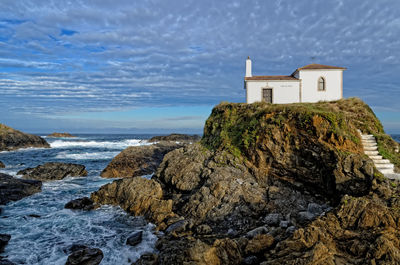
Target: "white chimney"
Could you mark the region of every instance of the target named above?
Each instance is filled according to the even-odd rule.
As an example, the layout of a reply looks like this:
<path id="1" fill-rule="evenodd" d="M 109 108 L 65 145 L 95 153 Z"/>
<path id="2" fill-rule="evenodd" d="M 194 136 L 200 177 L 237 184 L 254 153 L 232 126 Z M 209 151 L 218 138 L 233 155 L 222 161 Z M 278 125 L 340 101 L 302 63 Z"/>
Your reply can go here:
<path id="1" fill-rule="evenodd" d="M 245 77 L 252 77 L 252 63 L 249 57 L 248 57 L 246 61 L 246 73 Z"/>

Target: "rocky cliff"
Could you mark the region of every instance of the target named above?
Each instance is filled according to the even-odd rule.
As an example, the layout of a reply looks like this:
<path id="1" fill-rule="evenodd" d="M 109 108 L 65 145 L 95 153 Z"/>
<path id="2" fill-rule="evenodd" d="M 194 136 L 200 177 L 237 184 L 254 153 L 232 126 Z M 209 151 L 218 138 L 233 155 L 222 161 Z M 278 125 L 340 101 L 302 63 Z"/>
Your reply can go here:
<path id="1" fill-rule="evenodd" d="M 50 134 L 46 137 L 62 138 L 74 138 L 77 136 L 72 135 L 69 133 L 64 133 L 54 132 Z"/>
<path id="2" fill-rule="evenodd" d="M 381 124 L 369 107 L 359 99 L 353 99 L 311 104 L 270 105 L 261 103 L 253 104 L 221 104 L 215 107 L 204 128 L 204 136 L 200 142 L 167 153 L 151 180 L 138 177 L 119 180 L 104 186 L 91 196 L 95 203 L 120 205 L 123 209 L 136 215 L 142 215 L 166 233 L 157 243 L 158 255 L 144 256 L 136 264 L 352 264 L 398 264 L 400 257 L 398 226 L 400 221 L 398 181 L 387 180 L 374 168 L 374 164 L 363 152 L 358 129 L 376 136 L 381 153 L 398 166 L 400 157 L 396 149 L 399 145 L 385 134 Z"/>
<path id="3" fill-rule="evenodd" d="M 24 133 L 7 126 L 3 124 L 0 124 L 0 151 L 9 151 L 18 149 L 22 148 L 35 147 L 50 148 L 49 144 L 42 138 L 38 136 Z"/>

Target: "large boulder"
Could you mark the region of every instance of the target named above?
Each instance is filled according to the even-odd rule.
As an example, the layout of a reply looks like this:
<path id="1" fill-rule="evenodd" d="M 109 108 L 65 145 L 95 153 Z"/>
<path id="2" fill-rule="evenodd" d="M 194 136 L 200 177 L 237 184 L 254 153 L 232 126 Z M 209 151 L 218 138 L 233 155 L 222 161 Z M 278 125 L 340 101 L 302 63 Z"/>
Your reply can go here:
<path id="1" fill-rule="evenodd" d="M 29 180 L 13 178 L 13 177 L 6 174 L 0 173 L 0 205 L 6 204 L 11 201 L 16 201 L 21 199 L 25 197 L 41 191 L 42 182 L 37 180 Z"/>
<path id="2" fill-rule="evenodd" d="M 104 256 L 102 251 L 100 249 L 96 248 L 92 248 L 84 246 L 79 246 L 71 249 L 75 250 L 69 255 L 67 260 L 66 265 L 99 265 L 102 260 Z"/>
<path id="3" fill-rule="evenodd" d="M 202 138 L 198 135 L 194 135 L 180 134 L 171 134 L 169 135 L 159 136 L 155 136 L 149 139 L 149 142 L 172 141 L 175 142 L 196 142 L 200 140 Z"/>
<path id="4" fill-rule="evenodd" d="M 135 246 L 142 242 L 142 236 L 143 232 L 142 231 L 138 231 L 140 232 L 137 232 L 133 234 L 127 238 L 126 244 L 131 246 Z"/>
<path id="5" fill-rule="evenodd" d="M 47 137 L 56 138 L 73 138 L 77 137 L 68 133 L 61 133 L 55 132 L 49 135 L 47 135 Z"/>
<path id="6" fill-rule="evenodd" d="M 153 222 L 165 227 L 164 220 L 172 215 L 172 200 L 163 200 L 163 191 L 159 183 L 153 180 L 138 177 L 136 178 L 127 178 L 115 181 L 109 184 L 104 185 L 97 191 L 91 194 L 91 198 L 95 203 L 100 204 L 118 205 L 126 211 L 139 216 L 144 216 Z"/>
<path id="7" fill-rule="evenodd" d="M 78 210 L 76 209 L 83 210 L 90 210 L 94 209 L 94 203 L 91 199 L 87 197 L 82 197 L 84 198 L 80 198 L 72 200 L 65 204 L 64 208 L 69 209 Z"/>
<path id="8" fill-rule="evenodd" d="M 155 172 L 158 166 L 161 162 L 165 154 L 177 148 L 182 147 L 182 144 L 164 142 L 152 145 L 136 146 L 129 147 L 124 150 L 113 159 L 101 173 L 101 176 L 105 178 L 122 178 L 139 176 L 151 174 Z"/>
<path id="9" fill-rule="evenodd" d="M 49 148 L 50 146 L 44 139 L 38 136 L 25 133 L 11 128 L 3 124 L 0 124 L 0 151 L 9 151 L 18 149 L 23 148 L 36 147 L 45 148 Z"/>
<path id="10" fill-rule="evenodd" d="M 8 243 L 11 238 L 11 236 L 7 234 L 0 234 L 0 253 L 2 253 L 3 252 L 5 247 Z"/>
<path id="11" fill-rule="evenodd" d="M 35 179 L 45 181 L 55 180 L 59 180 L 69 176 L 73 177 L 78 176 L 87 176 L 87 172 L 84 165 L 68 163 L 53 162 L 49 162 L 38 166 L 34 168 L 27 168 L 16 173 L 19 175 L 23 175 L 22 178 L 27 179 Z"/>
<path id="12" fill-rule="evenodd" d="M 0 168 L 5 168 L 5 164 L 4 163 L 0 161 Z"/>

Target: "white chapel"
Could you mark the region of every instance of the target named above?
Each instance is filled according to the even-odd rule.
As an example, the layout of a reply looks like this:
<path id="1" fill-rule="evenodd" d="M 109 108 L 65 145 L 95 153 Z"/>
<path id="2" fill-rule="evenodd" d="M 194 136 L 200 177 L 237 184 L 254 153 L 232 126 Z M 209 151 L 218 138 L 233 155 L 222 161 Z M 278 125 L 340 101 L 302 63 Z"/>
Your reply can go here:
<path id="1" fill-rule="evenodd" d="M 246 102 L 251 103 L 263 101 L 269 103 L 280 104 L 308 102 L 307 103 L 322 101 L 331 101 L 343 98 L 343 72 L 347 68 L 316 64 L 311 64 L 298 68 L 290 75 L 264 76 L 252 76 L 252 63 L 249 57 L 246 61 L 245 87 L 246 91 Z"/>

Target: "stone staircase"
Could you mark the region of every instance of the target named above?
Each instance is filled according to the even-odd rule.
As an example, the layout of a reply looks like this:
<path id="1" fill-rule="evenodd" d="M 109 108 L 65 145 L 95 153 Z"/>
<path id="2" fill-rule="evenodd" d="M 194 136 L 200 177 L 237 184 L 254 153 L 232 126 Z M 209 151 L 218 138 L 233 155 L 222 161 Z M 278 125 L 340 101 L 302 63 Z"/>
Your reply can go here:
<path id="1" fill-rule="evenodd" d="M 372 135 L 363 134 L 359 131 L 364 149 L 365 154 L 369 156 L 372 159 L 374 163 L 376 168 L 386 177 L 390 179 L 396 179 L 400 180 L 400 174 L 394 172 L 394 165 L 387 159 L 383 159 L 383 158 L 379 153 L 377 143 L 375 137 Z"/>

